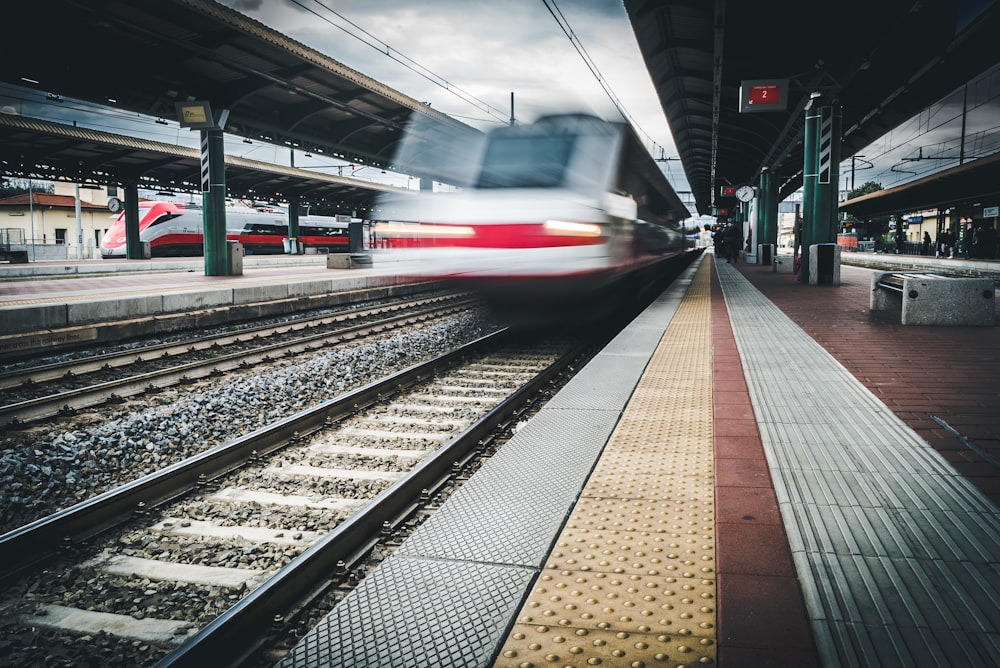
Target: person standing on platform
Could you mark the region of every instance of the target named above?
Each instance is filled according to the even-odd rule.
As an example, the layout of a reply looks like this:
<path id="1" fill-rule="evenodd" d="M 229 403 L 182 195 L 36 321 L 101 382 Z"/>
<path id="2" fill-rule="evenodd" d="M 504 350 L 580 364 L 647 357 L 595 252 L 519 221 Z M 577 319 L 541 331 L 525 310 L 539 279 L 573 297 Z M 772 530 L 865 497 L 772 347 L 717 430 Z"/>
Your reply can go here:
<path id="1" fill-rule="evenodd" d="M 737 226 L 730 224 L 726 229 L 724 235 L 724 245 L 727 261 L 731 263 L 738 260 L 739 253 L 742 243 L 742 236 Z"/>
<path id="2" fill-rule="evenodd" d="M 925 231 L 923 235 L 923 238 L 921 251 L 921 255 L 927 256 L 930 255 L 930 250 L 932 242 L 929 232 Z"/>

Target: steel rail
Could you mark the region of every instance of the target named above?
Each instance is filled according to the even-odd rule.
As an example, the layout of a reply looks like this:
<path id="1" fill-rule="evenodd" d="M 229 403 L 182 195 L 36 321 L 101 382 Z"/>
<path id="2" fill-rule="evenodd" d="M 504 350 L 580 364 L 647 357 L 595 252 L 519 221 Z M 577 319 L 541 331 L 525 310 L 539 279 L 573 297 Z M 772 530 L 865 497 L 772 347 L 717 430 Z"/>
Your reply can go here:
<path id="1" fill-rule="evenodd" d="M 507 330 L 500 330 L 422 363 L 417 364 L 248 434 L 57 512 L 0 536 L 0 581 L 4 581 L 60 551 L 81 543 L 151 508 L 178 497 L 200 485 L 241 466 L 251 458 L 268 454 L 324 427 L 328 421 L 332 421 L 404 389 L 440 368 L 454 363 L 463 357 L 497 344 L 507 335 Z"/>
<path id="2" fill-rule="evenodd" d="M 334 314 L 302 318 L 282 323 L 243 328 L 237 332 L 195 338 L 179 342 L 166 343 L 99 355 L 80 360 L 50 364 L 12 372 L 0 373 L 0 390 L 4 390 L 56 380 L 70 376 L 80 376 L 99 371 L 127 366 L 136 363 L 162 359 L 235 344 L 251 342 L 264 336 L 278 336 L 322 326 L 327 326 L 355 319 L 374 316 L 420 305 L 456 300 L 459 295 L 420 298 L 386 305 L 351 309 Z"/>
<path id="3" fill-rule="evenodd" d="M 398 526 L 419 507 L 420 499 L 443 485 L 458 467 L 472 457 L 487 436 L 519 413 L 527 401 L 586 351 L 582 345 L 564 354 L 544 371 L 514 393 L 432 455 L 422 461 L 410 472 L 259 586 L 158 663 L 155 668 L 171 668 L 213 666 L 238 666 L 266 644 L 275 620 L 287 618 L 311 599 L 323 593 L 322 583 L 329 582 L 332 576 L 362 559 L 377 543 L 385 528 Z"/>
<path id="4" fill-rule="evenodd" d="M 111 400 L 118 400 L 200 378 L 223 373 L 263 360 L 313 350 L 332 339 L 351 339 L 367 332 L 378 333 L 388 326 L 398 326 L 424 321 L 431 317 L 464 308 L 476 301 L 469 299 L 429 308 L 418 312 L 399 315 L 376 322 L 342 328 L 332 332 L 317 333 L 290 341 L 273 343 L 246 351 L 242 351 L 115 380 L 10 404 L 0 407 L 0 427 L 16 425 L 99 405 Z"/>

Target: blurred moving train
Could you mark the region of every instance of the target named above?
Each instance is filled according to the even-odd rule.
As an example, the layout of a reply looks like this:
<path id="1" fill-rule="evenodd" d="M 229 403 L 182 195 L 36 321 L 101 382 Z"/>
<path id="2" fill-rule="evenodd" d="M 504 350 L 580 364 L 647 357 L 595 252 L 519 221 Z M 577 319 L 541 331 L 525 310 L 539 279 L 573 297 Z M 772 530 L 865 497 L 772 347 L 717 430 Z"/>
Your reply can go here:
<path id="1" fill-rule="evenodd" d="M 630 126 L 583 114 L 546 116 L 531 124 L 498 128 L 485 135 L 473 158 L 460 157 L 473 173 L 467 188 L 449 193 L 425 193 L 417 197 L 380 200 L 375 231 L 391 247 L 415 249 L 422 262 L 421 276 L 448 281 L 459 287 L 476 290 L 495 304 L 510 310 L 540 309 L 577 304 L 596 306 L 598 301 L 624 285 L 635 291 L 671 258 L 693 260 L 693 243 L 676 226 L 690 214 Z"/>
<path id="2" fill-rule="evenodd" d="M 160 201 L 139 202 L 139 226 L 140 242 L 149 242 L 151 257 L 203 256 L 203 213 L 200 207 Z M 243 207 L 230 207 L 226 210 L 227 240 L 241 242 L 246 254 L 278 254 L 286 252 L 284 240 L 288 238 L 288 215 L 282 210 L 260 210 Z M 299 216 L 299 240 L 305 248 L 324 248 L 331 252 L 348 251 L 348 223 L 331 216 Z M 102 238 L 100 246 L 103 259 L 126 257 L 126 238 L 125 215 L 123 211 Z"/>

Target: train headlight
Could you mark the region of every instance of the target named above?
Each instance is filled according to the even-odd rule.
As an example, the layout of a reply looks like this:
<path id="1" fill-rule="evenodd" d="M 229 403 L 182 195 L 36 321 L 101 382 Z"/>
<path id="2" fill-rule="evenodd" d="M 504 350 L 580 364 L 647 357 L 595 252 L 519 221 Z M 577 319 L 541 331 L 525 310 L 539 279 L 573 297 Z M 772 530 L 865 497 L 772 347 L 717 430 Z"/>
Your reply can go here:
<path id="1" fill-rule="evenodd" d="M 375 224 L 375 233 L 389 237 L 455 238 L 473 237 L 476 231 L 470 226 L 423 223 L 406 223 L 387 222 Z"/>
<path id="2" fill-rule="evenodd" d="M 592 223 L 585 223 L 555 220 L 546 220 L 543 225 L 545 232 L 549 234 L 588 237 L 598 237 L 602 235 L 602 229 L 600 225 Z"/>

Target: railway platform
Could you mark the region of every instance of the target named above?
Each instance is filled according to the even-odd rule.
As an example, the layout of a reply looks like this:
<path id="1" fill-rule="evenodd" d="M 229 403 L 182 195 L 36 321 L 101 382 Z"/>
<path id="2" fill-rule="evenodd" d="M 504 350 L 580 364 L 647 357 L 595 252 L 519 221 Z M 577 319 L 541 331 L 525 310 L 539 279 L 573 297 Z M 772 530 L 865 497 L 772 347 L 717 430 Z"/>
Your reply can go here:
<path id="1" fill-rule="evenodd" d="M 412 272 L 420 265 L 389 254 L 375 255 L 370 266 L 341 269 L 328 269 L 326 255 L 270 256 L 249 256 L 244 259 L 244 273 L 233 276 L 205 276 L 203 258 L 135 260 L 92 260 L 32 263 L 27 265 L 0 265 L 0 360 L 6 354 L 48 353 L 78 341 L 95 342 L 145 334 L 215 325 L 238 317 L 263 317 L 302 307 L 302 302 L 313 302 L 317 308 L 333 303 L 354 291 L 399 290 L 401 285 L 413 283 Z"/>
<path id="2" fill-rule="evenodd" d="M 1000 381 L 997 362 L 1000 327 L 904 327 L 868 313 L 869 270 L 843 266 L 840 286 L 804 286 L 765 267 L 719 263 L 707 253 L 582 370 L 390 556 L 281 659 L 277 668 L 324 666 L 777 666 L 994 666 L 1000 653 Z"/>

